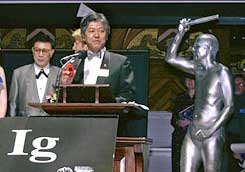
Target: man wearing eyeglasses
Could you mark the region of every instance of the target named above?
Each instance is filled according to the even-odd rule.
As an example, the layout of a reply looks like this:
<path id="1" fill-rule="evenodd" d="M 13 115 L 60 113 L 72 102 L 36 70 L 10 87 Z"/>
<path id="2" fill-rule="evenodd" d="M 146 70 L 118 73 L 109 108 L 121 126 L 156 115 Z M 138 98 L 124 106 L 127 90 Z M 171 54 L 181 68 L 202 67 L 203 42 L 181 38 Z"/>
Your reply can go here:
<path id="1" fill-rule="evenodd" d="M 9 97 L 10 109 L 10 116 L 35 116 L 46 115 L 46 113 L 39 109 L 32 107 L 27 104 L 30 102 L 44 102 L 48 101 L 44 98 L 49 94 L 52 94 L 54 90 L 53 91 L 53 86 L 55 83 L 56 76 L 58 75 L 59 68 L 50 64 L 50 60 L 54 53 L 55 42 L 47 35 L 42 34 L 37 37 L 34 40 L 32 51 L 34 62 L 35 63 L 22 66 L 14 70 L 11 84 Z"/>

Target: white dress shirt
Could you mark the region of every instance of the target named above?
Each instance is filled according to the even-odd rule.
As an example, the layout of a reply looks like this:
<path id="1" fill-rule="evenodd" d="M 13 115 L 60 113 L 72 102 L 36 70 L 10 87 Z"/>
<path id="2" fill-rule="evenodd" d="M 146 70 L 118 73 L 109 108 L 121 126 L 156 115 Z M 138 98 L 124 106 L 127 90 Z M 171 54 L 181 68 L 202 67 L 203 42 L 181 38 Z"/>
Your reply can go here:
<path id="1" fill-rule="evenodd" d="M 38 91 L 39 97 L 40 102 L 42 102 L 45 92 L 48 79 L 44 74 L 41 74 L 39 78 L 37 80 L 36 78 L 36 83 Z M 35 75 L 38 75 L 39 71 L 40 73 L 41 68 L 35 64 L 34 63 Z M 49 69 L 50 65 L 48 63 L 48 65 L 43 68 L 42 68 L 47 75 L 49 74 Z"/>
<path id="2" fill-rule="evenodd" d="M 102 63 L 104 54 L 106 49 L 104 47 L 97 56 L 96 54 L 89 56 L 90 52 L 88 52 L 88 56 L 85 60 L 84 65 L 84 84 L 96 84 L 97 78 L 99 75 L 101 63 Z"/>

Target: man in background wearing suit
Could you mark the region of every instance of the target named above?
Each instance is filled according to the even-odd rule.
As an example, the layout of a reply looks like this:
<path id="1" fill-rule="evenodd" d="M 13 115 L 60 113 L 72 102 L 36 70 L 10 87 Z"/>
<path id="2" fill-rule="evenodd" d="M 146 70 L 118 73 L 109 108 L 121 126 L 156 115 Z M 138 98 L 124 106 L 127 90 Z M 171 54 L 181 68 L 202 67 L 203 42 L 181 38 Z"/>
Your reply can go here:
<path id="1" fill-rule="evenodd" d="M 45 96 L 53 93 L 53 86 L 55 83 L 56 77 L 58 74 L 59 68 L 55 66 L 50 65 L 50 60 L 54 53 L 55 42 L 47 35 L 41 34 L 36 37 L 33 44 L 32 51 L 34 62 L 35 63 L 22 66 L 14 70 L 11 84 L 9 96 L 10 110 L 10 116 L 32 116 L 47 115 L 45 112 L 39 109 L 32 107 L 27 104 L 30 102 L 46 102 Z"/>
<path id="2" fill-rule="evenodd" d="M 80 24 L 82 37 L 87 45 L 88 49 L 88 55 L 80 64 L 77 70 L 74 78 L 70 78 L 64 71 L 61 79 L 63 84 L 77 83 L 84 84 L 109 84 L 111 88 L 112 93 L 115 97 L 117 102 L 125 102 L 134 100 L 135 89 L 134 82 L 134 75 L 132 67 L 130 62 L 127 57 L 114 53 L 107 51 L 105 45 L 107 40 L 110 33 L 110 27 L 108 21 L 103 14 L 99 13 L 92 13 L 85 17 L 84 17 Z"/>

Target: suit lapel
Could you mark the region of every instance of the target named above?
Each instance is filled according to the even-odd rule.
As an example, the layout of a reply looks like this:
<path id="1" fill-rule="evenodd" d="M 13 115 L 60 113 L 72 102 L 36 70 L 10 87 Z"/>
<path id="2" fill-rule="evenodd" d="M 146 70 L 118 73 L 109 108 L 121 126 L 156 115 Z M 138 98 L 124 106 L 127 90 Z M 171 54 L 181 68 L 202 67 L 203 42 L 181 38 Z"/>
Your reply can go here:
<path id="1" fill-rule="evenodd" d="M 78 83 L 83 84 L 84 82 L 83 78 L 84 72 L 84 60 L 81 60 L 81 61 L 77 68 L 75 76 L 72 83 L 75 84 L 80 84 Z"/>
<path id="2" fill-rule="evenodd" d="M 110 55 L 110 53 L 106 51 L 105 51 L 104 55 L 100 68 L 102 70 L 107 70 L 111 69 L 109 68 L 110 62 L 110 58 L 111 60 Z M 108 84 L 108 77 L 110 76 L 98 76 L 97 79 L 96 84 Z M 109 72 L 110 74 L 110 71 Z"/>
<path id="3" fill-rule="evenodd" d="M 28 73 L 27 71 L 26 77 L 31 79 L 27 79 L 27 82 L 29 86 L 27 89 L 33 90 L 33 93 L 32 91 L 30 96 L 33 97 L 35 102 L 40 102 L 39 96 L 38 93 L 37 85 L 35 75 L 34 63 L 33 66 L 32 64 Z"/>
<path id="4" fill-rule="evenodd" d="M 47 101 L 45 97 L 47 97 L 45 96 L 51 93 L 53 93 L 54 87 L 52 84 L 55 83 L 52 81 L 55 81 L 57 76 L 57 75 L 54 70 L 55 70 L 53 66 L 50 66 L 50 72 L 49 70 L 48 80 L 46 85 L 45 92 L 43 97 L 42 102 L 46 102 Z"/>

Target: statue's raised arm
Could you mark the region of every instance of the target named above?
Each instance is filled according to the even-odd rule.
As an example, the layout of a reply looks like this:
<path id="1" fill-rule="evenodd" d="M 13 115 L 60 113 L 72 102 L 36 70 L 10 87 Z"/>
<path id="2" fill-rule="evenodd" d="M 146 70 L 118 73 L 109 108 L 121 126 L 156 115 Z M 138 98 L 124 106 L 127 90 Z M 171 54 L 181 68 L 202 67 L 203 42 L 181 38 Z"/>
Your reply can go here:
<path id="1" fill-rule="evenodd" d="M 171 44 L 168 48 L 167 53 L 165 58 L 166 62 L 184 71 L 189 73 L 194 74 L 194 63 L 193 61 L 183 57 L 178 56 L 178 53 L 179 47 L 185 34 L 190 28 L 189 22 L 192 20 L 188 19 L 184 18 L 185 19 L 181 19 L 178 27 L 178 31 Z"/>
<path id="2" fill-rule="evenodd" d="M 187 31 L 189 31 L 190 27 L 190 26 L 207 22 L 211 21 L 216 20 L 219 18 L 219 15 L 211 15 L 213 16 L 209 16 L 200 18 L 193 20 L 185 18 L 181 19 L 179 23 L 178 30 L 178 31 L 170 46 L 168 48 L 165 60 L 166 60 L 166 62 L 188 73 L 194 74 L 194 66 L 195 62 L 193 60 L 189 60 L 192 58 L 191 57 L 187 58 L 185 58 L 178 56 L 178 53 L 179 47 L 184 36 Z M 195 51 L 193 48 L 193 55 L 195 55 Z"/>

